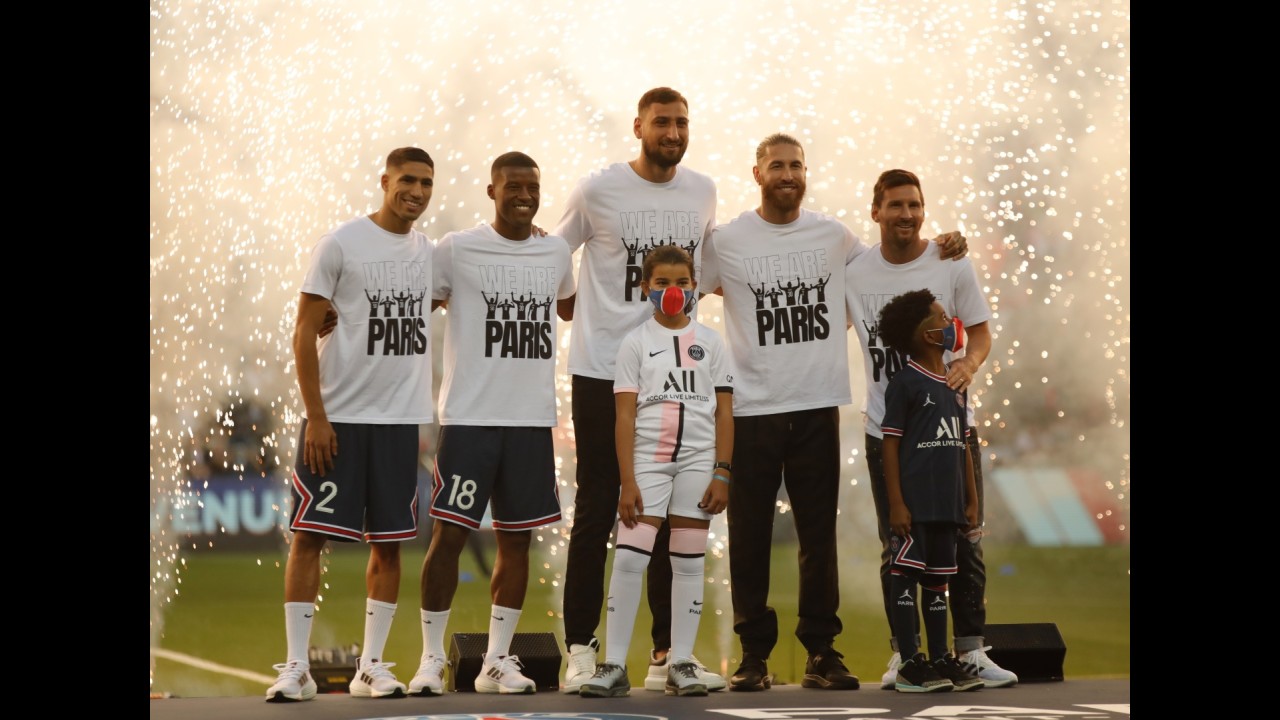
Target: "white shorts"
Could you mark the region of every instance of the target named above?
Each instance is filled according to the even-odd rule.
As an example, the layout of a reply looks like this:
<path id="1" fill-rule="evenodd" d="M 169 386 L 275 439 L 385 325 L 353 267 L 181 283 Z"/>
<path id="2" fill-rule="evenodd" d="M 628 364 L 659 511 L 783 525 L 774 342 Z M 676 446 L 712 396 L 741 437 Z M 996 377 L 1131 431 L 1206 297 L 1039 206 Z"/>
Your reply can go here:
<path id="1" fill-rule="evenodd" d="M 657 462 L 650 459 L 635 459 L 634 470 L 644 508 L 642 515 L 664 517 L 671 515 L 709 521 L 712 516 L 698 507 L 710 482 L 717 482 L 711 478 L 715 453 L 714 448 L 694 453 L 682 454 L 677 462 Z"/>

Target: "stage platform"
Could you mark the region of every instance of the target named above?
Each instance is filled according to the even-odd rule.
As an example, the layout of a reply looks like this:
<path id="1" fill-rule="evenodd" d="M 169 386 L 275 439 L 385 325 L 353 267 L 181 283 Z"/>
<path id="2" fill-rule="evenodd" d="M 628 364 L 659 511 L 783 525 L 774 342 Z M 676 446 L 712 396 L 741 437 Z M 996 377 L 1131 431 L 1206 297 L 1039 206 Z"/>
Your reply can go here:
<path id="1" fill-rule="evenodd" d="M 1026 683 L 1011 688 L 987 689 L 969 693 L 909 694 L 880 690 L 875 678 L 858 691 L 832 691 L 804 689 L 796 685 L 777 686 L 766 692 L 744 693 L 720 691 L 703 698 L 675 698 L 637 688 L 629 698 L 589 699 L 557 693 L 541 693 L 530 696 L 478 695 L 474 693 L 450 693 L 440 697 L 391 699 L 357 699 L 344 694 L 324 694 L 309 702 L 280 704 L 264 702 L 263 697 L 173 698 L 150 700 L 151 720 L 427 720 L 434 717 L 443 720 L 523 718 L 598 720 L 726 720 L 733 717 L 755 720 L 823 720 L 844 719 L 891 720 L 902 718 L 941 720 L 1118 720 L 1129 717 L 1130 679 L 1097 679 Z"/>

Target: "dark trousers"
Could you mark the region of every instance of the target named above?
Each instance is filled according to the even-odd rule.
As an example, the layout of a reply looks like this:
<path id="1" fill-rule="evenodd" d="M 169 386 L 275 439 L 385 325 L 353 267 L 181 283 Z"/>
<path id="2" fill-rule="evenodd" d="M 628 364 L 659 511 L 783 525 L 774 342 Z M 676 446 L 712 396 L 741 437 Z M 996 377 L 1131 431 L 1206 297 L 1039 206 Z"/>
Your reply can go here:
<path id="1" fill-rule="evenodd" d="M 572 379 L 572 410 L 577 452 L 577 491 L 568 552 L 563 603 L 566 645 L 589 644 L 599 625 L 605 590 L 605 570 L 608 540 L 615 524 L 620 491 L 620 482 L 615 440 L 616 408 L 612 381 L 574 375 Z M 653 620 L 651 635 L 656 649 L 670 648 L 671 584 L 672 574 L 668 552 L 670 531 L 665 521 L 657 536 L 647 573 L 648 601 Z"/>
<path id="2" fill-rule="evenodd" d="M 811 654 L 830 646 L 841 630 L 836 539 L 835 533 L 840 473 L 838 411 L 835 407 L 759 416 L 735 417 L 734 468 L 728 507 L 729 552 L 735 632 L 739 635 L 744 652 L 766 659 L 778 641 L 778 621 L 776 611 L 768 605 L 772 532 L 779 489 L 785 483 L 799 542 L 799 605 L 796 635 Z"/>
<path id="3" fill-rule="evenodd" d="M 953 624 L 953 633 L 955 638 L 977 638 L 984 634 L 986 616 L 985 601 L 986 576 L 981 541 L 973 542 L 962 539 L 957 544 L 957 574 L 952 577 L 949 584 L 950 606 Z M 889 504 L 883 468 L 883 440 L 867 434 L 864 439 L 872 492 L 877 516 L 878 535 L 882 543 L 880 575 L 886 618 L 890 623 L 892 635 L 892 610 L 890 586 L 890 551 L 888 541 Z M 970 427 L 968 442 L 973 461 L 979 506 L 979 523 L 984 519 L 984 491 L 980 449 L 977 428 Z"/>

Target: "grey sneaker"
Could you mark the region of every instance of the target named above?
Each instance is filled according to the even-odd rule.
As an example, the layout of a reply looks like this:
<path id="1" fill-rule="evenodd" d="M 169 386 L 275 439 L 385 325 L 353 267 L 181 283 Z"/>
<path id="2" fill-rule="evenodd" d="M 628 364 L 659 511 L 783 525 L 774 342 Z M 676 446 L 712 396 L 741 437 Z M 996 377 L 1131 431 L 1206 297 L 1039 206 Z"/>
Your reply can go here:
<path id="1" fill-rule="evenodd" d="M 583 697 L 624 697 L 630 695 L 630 684 L 626 667 L 617 664 L 603 663 L 597 666 L 591 677 L 581 683 L 579 695 Z"/>
<path id="2" fill-rule="evenodd" d="M 649 691 L 665 692 L 669 663 L 671 657 L 669 651 L 662 661 L 656 660 L 656 651 L 651 650 L 650 661 L 644 687 Z M 693 655 L 690 660 L 697 666 L 700 680 L 706 685 L 709 692 L 724 690 L 727 685 L 726 679 L 722 676 L 711 671 Z"/>
<path id="3" fill-rule="evenodd" d="M 665 691 L 665 695 L 688 696 L 706 696 L 708 692 L 707 685 L 700 679 L 697 665 L 693 662 L 687 661 L 670 664 L 668 670 Z"/>
<path id="4" fill-rule="evenodd" d="M 949 653 L 941 658 L 931 661 L 931 665 L 940 677 L 951 681 L 953 688 L 953 692 L 959 692 L 977 690 L 984 687 L 984 681 L 958 663 L 956 658 Z"/>
<path id="5" fill-rule="evenodd" d="M 917 653 L 913 658 L 903 661 L 898 668 L 895 689 L 901 693 L 917 693 L 950 692 L 953 688 L 951 681 L 940 676 L 928 662 L 923 654 Z"/>

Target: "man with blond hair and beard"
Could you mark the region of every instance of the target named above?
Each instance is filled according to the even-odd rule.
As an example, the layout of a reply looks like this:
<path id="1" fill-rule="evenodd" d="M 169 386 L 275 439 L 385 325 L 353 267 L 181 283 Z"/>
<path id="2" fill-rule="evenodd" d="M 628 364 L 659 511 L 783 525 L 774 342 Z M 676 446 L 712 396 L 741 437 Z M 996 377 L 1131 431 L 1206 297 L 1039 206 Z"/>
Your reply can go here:
<path id="1" fill-rule="evenodd" d="M 736 374 L 734 471 L 728 507 L 730 565 L 735 631 L 742 641 L 742 663 L 729 682 L 733 691 L 767 690 L 772 685 L 766 662 L 779 637 L 776 611 L 767 605 L 772 532 L 778 491 L 785 482 L 799 542 L 799 615 L 796 634 L 808 653 L 803 687 L 852 691 L 860 686 L 832 645 L 843 627 L 840 621 L 836 531 L 840 470 L 839 407 L 851 403 L 846 333 L 845 267 L 867 248 L 844 224 L 829 216 L 802 208 L 807 172 L 803 147 L 794 137 L 777 132 L 758 145 L 753 175 L 761 190 L 760 206 L 715 229 L 703 268 L 702 288 L 719 288 L 723 296 L 727 342 Z M 782 302 L 761 304 L 758 293 L 784 293 L 793 288 Z M 963 238 L 948 236 L 947 254 L 963 253 Z M 822 289 L 805 294 L 793 292 L 800 285 Z"/>

